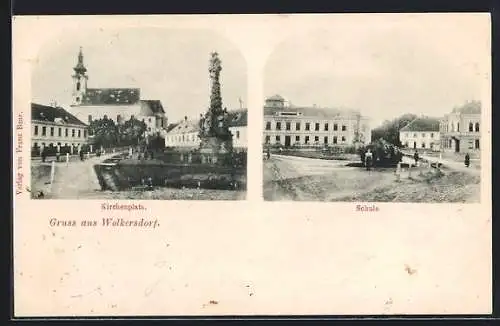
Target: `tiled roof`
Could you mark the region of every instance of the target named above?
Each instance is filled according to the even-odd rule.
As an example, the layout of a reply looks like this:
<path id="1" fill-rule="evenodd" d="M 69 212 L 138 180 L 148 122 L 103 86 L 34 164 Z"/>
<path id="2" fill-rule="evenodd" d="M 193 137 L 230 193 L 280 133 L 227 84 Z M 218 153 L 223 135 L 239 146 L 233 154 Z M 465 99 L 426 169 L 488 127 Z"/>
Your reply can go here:
<path id="1" fill-rule="evenodd" d="M 82 99 L 82 105 L 90 105 L 88 106 L 97 105 L 118 105 L 135 104 L 139 102 L 140 98 L 140 88 L 87 88 L 85 94 Z"/>
<path id="2" fill-rule="evenodd" d="M 439 132 L 440 120 L 436 118 L 422 117 L 421 118 L 417 118 L 408 123 L 405 127 L 401 128 L 400 131 L 434 131 Z"/>
<path id="3" fill-rule="evenodd" d="M 267 98 L 266 97 L 266 101 L 284 101 L 284 98 L 281 96 L 277 94 L 272 96 L 271 96 Z"/>
<path id="4" fill-rule="evenodd" d="M 86 124 L 81 121 L 73 115 L 64 109 L 60 107 L 56 107 L 41 105 L 42 104 L 31 103 L 31 118 L 32 120 L 52 122 L 62 124 L 69 124 L 86 126 Z"/>
<path id="5" fill-rule="evenodd" d="M 199 132 L 199 119 L 185 119 L 175 124 L 172 124 L 167 127 L 167 133 L 176 133 Z M 240 109 L 238 110 L 229 111 L 229 126 L 234 127 L 247 126 L 248 122 L 248 109 Z"/>
<path id="6" fill-rule="evenodd" d="M 153 114 L 158 113 L 165 113 L 165 112 L 160 100 L 140 100 L 142 106 L 145 108 L 149 109 Z"/>
<path id="7" fill-rule="evenodd" d="M 280 112 L 293 112 L 300 113 L 304 116 L 307 117 L 330 118 L 350 116 L 354 116 L 360 114 L 359 111 L 353 110 L 333 108 L 304 107 L 294 106 L 289 107 L 281 108 L 264 107 L 264 115 L 269 116 L 273 116 Z"/>

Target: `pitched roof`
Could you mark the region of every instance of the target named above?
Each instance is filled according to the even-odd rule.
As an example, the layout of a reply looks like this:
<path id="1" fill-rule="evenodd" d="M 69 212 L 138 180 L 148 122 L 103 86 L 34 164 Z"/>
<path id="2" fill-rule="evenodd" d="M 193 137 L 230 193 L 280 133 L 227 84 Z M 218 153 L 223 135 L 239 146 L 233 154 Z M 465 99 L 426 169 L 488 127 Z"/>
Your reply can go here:
<path id="1" fill-rule="evenodd" d="M 73 115 L 61 107 L 57 107 L 47 106 L 35 103 L 31 103 L 31 118 L 32 120 L 52 122 L 62 124 L 69 124 L 85 126 L 87 125 L 81 121 Z"/>
<path id="2" fill-rule="evenodd" d="M 266 101 L 284 101 L 284 98 L 278 94 L 271 96 L 267 98 L 266 97 Z"/>
<path id="3" fill-rule="evenodd" d="M 280 112 L 292 112 L 299 113 L 303 116 L 307 117 L 330 118 L 350 116 L 354 116 L 361 113 L 359 111 L 350 109 L 329 108 L 307 107 L 293 106 L 284 108 L 264 107 L 264 115 L 270 116 L 275 115 Z"/>
<path id="4" fill-rule="evenodd" d="M 195 132 L 199 131 L 199 119 L 183 119 L 177 123 L 169 125 L 167 128 L 167 133 L 178 133 Z M 236 127 L 247 126 L 248 122 L 248 109 L 240 109 L 238 110 L 229 111 L 229 127 Z"/>
<path id="5" fill-rule="evenodd" d="M 160 100 L 140 100 L 141 105 L 145 108 L 149 109 L 153 114 L 158 113 L 165 113 L 165 112 Z"/>
<path id="6" fill-rule="evenodd" d="M 85 93 L 82 99 L 81 106 L 106 105 L 118 105 L 135 104 L 139 102 L 140 98 L 140 88 L 87 88 Z"/>
<path id="7" fill-rule="evenodd" d="M 400 131 L 434 131 L 439 132 L 440 120 L 436 118 L 425 117 L 421 117 L 413 120 L 407 124 L 407 125 L 400 129 Z"/>

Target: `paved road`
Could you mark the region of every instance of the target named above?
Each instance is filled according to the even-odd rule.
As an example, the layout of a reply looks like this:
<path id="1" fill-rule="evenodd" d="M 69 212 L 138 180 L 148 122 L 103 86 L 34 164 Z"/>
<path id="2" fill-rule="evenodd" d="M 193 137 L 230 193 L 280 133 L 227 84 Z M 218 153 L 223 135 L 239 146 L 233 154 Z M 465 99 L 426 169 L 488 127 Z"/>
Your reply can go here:
<path id="1" fill-rule="evenodd" d="M 63 163 L 57 163 L 54 181 L 50 190 L 51 197 L 61 199 L 78 199 L 79 196 L 84 196 L 100 190 L 100 188 L 97 177 L 93 169 L 94 165 L 106 159 L 118 154 L 117 152 L 113 154 L 107 154 L 100 157 L 95 157 L 82 161 L 69 162 L 69 164 Z"/>
<path id="2" fill-rule="evenodd" d="M 394 182 L 395 178 L 391 170 L 376 173 L 367 171 L 363 168 L 351 167 L 345 166 L 350 161 L 344 161 L 324 160 L 290 156 L 272 155 L 270 160 L 264 161 L 264 196 L 265 200 L 291 200 L 314 201 L 332 201 L 358 192 L 371 190 L 378 186 Z"/>

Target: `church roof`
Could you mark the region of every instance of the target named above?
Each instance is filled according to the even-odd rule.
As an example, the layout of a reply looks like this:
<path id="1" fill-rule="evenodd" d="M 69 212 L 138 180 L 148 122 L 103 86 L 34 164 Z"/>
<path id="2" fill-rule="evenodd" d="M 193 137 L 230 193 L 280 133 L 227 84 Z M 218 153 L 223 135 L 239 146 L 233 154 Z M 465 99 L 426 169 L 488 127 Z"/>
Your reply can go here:
<path id="1" fill-rule="evenodd" d="M 87 88 L 86 92 L 82 99 L 81 105 L 85 106 L 106 105 L 124 105 L 137 104 L 140 100 L 140 88 Z"/>
<path id="2" fill-rule="evenodd" d="M 57 107 L 47 106 L 35 103 L 31 103 L 31 118 L 32 120 L 52 122 L 62 124 L 69 124 L 86 126 L 86 124 L 81 121 L 73 115 L 61 107 Z"/>
<path id="3" fill-rule="evenodd" d="M 144 107 L 150 110 L 153 114 L 160 113 L 165 113 L 164 109 L 160 100 L 140 100 L 140 101 L 143 106 Z"/>

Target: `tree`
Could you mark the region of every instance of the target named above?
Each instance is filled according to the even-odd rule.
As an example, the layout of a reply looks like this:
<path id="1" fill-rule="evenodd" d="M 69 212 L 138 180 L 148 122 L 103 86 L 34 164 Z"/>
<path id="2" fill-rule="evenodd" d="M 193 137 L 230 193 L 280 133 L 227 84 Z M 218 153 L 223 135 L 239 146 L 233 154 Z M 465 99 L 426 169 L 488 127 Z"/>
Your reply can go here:
<path id="1" fill-rule="evenodd" d="M 372 130 L 372 138 L 375 140 L 383 139 L 391 144 L 395 145 L 399 147 L 401 146 L 399 135 L 399 131 L 404 127 L 410 122 L 417 118 L 417 115 L 413 114 L 404 114 L 397 118 L 396 118 L 391 121 L 387 120 L 380 126 Z"/>
<path id="2" fill-rule="evenodd" d="M 140 143 L 140 141 L 144 139 L 144 136 L 147 129 L 147 126 L 144 120 L 141 121 L 132 116 L 130 119 L 119 125 L 119 141 L 120 145 L 136 145 Z"/>
<path id="3" fill-rule="evenodd" d="M 118 139 L 118 131 L 114 121 L 110 119 L 105 115 L 102 119 L 94 120 L 90 122 L 89 129 L 89 135 L 92 135 L 94 144 L 98 146 L 109 147 L 116 146 Z"/>

